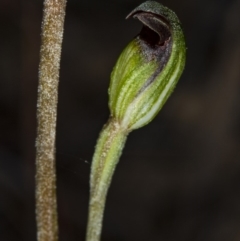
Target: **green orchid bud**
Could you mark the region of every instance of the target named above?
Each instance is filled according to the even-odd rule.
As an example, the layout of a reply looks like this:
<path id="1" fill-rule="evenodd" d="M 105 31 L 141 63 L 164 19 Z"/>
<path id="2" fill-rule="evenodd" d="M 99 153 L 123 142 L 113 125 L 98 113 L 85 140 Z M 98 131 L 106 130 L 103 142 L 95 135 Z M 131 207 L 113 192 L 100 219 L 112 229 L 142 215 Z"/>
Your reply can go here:
<path id="1" fill-rule="evenodd" d="M 132 11 L 127 17 L 127 19 L 131 17 L 138 19 L 143 23 L 143 27 L 141 31 L 127 46 L 121 54 L 112 72 L 109 93 L 109 105 L 112 117 L 115 118 L 124 129 L 131 130 L 139 128 L 147 124 L 156 116 L 172 92 L 183 71 L 185 63 L 185 56 L 186 52 L 184 36 L 180 24 L 179 20 L 175 13 L 169 9 L 158 3 L 153 1 L 147 1 Z"/>
<path id="2" fill-rule="evenodd" d="M 135 17 L 143 23 L 143 27 L 140 33 L 127 46 L 121 54 L 112 72 L 109 93 L 109 105 L 111 113 L 111 117 L 104 126 L 98 139 L 93 158 L 91 169 L 90 187 L 91 187 L 89 207 L 88 223 L 86 241 L 99 241 L 101 232 L 104 208 L 108 189 L 110 185 L 112 177 L 130 131 L 141 127 L 149 123 L 156 115 L 162 107 L 172 92 L 183 70 L 185 63 L 185 53 L 186 51 L 184 38 L 179 21 L 175 13 L 158 3 L 153 1 L 147 1 L 139 6 L 126 17 Z"/>

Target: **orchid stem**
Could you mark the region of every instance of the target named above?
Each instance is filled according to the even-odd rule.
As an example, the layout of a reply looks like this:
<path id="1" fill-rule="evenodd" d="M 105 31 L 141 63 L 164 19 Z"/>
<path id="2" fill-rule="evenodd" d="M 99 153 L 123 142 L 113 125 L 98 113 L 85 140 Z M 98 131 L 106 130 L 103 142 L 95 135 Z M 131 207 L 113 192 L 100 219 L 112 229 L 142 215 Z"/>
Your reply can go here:
<path id="1" fill-rule="evenodd" d="M 108 122 L 103 128 L 98 140 L 93 158 L 93 161 L 91 169 L 90 185 L 91 189 L 90 191 L 89 214 L 88 221 L 87 234 L 86 241 L 99 241 L 101 233 L 102 226 L 103 214 L 105 206 L 105 202 L 107 194 L 115 168 L 118 162 L 126 141 L 127 137 L 128 131 L 124 130 L 115 119 L 111 118 Z"/>
<path id="2" fill-rule="evenodd" d="M 60 61 L 65 12 L 66 0 L 45 0 L 44 5 L 42 28 L 42 40 L 40 54 L 39 77 L 37 112 L 37 119 L 38 123 L 36 145 L 36 209 L 37 231 L 37 241 L 58 241 L 58 235 L 57 212 L 56 189 L 55 151 L 56 122 L 57 114 L 58 88 Z"/>

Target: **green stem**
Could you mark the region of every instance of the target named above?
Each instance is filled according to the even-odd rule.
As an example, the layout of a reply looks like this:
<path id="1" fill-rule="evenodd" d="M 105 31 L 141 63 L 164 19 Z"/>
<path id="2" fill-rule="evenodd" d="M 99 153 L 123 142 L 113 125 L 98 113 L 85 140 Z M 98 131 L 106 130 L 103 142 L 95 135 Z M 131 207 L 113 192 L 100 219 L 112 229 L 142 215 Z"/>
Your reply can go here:
<path id="1" fill-rule="evenodd" d="M 93 159 L 91 170 L 90 186 L 91 188 L 90 194 L 89 211 L 87 234 L 86 241 L 99 241 L 101 233 L 103 215 L 107 193 L 116 166 L 119 160 L 121 153 L 126 141 L 128 132 L 120 126 L 120 125 L 115 119 L 111 118 L 105 126 L 104 126 L 97 143 Z"/>

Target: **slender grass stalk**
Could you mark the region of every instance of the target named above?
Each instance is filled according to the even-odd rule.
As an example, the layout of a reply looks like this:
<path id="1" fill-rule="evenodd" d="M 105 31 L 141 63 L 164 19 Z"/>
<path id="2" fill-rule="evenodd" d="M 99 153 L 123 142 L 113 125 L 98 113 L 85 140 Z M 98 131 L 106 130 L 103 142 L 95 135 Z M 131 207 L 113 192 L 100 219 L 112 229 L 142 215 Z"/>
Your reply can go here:
<path id="1" fill-rule="evenodd" d="M 42 28 L 42 40 L 40 54 L 39 77 L 37 112 L 37 119 L 38 123 L 36 145 L 36 209 L 37 231 L 37 241 L 58 241 L 58 235 L 57 212 L 56 189 L 55 151 L 56 122 L 57 112 L 58 90 L 59 74 L 61 51 L 65 13 L 66 0 L 44 0 L 44 6 Z"/>
<path id="2" fill-rule="evenodd" d="M 107 193 L 116 166 L 118 162 L 129 132 L 148 124 L 157 114 L 171 94 L 177 83 L 182 73 L 185 63 L 185 53 L 186 51 L 184 38 L 179 21 L 175 13 L 158 3 L 153 1 L 147 1 L 132 11 L 127 18 L 131 16 L 138 19 L 143 23 L 143 27 L 139 35 L 130 42 L 121 54 L 115 66 L 111 75 L 111 81 L 109 91 L 109 106 L 111 114 L 108 123 L 104 126 L 97 142 L 91 169 L 90 186 L 90 194 L 89 211 L 86 241 L 99 241 L 102 227 L 103 215 Z"/>

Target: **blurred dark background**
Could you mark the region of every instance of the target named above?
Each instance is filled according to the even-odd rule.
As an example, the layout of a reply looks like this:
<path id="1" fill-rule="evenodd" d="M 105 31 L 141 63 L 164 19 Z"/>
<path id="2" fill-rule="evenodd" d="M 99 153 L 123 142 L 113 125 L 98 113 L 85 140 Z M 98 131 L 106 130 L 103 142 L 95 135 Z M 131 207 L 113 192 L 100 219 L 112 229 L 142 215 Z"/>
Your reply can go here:
<path id="1" fill-rule="evenodd" d="M 155 120 L 147 126 L 130 134 L 125 150 L 116 171 L 107 200 L 102 239 L 106 241 L 176 241 L 240 241 L 240 235 L 240 104 L 240 0 L 210 0 L 192 1 L 162 0 L 161 2 L 175 11 L 182 22 L 188 47 L 186 69 L 174 93 Z M 56 153 L 57 164 L 58 204 L 60 232 L 60 241 L 84 240 L 87 218 L 89 188 L 88 183 L 91 160 L 98 135 L 109 114 L 107 91 L 110 73 L 119 54 L 126 45 L 141 29 L 141 24 L 133 20 L 125 21 L 125 16 L 143 1 L 136 0 L 106 1 L 68 0 L 67 7 L 60 76 Z M 29 241 L 36 240 L 36 233 L 34 213 L 34 195 L 36 116 L 36 103 L 42 8 L 42 0 L 1 0 L 0 5 L 0 200 L 0 241 Z"/>

